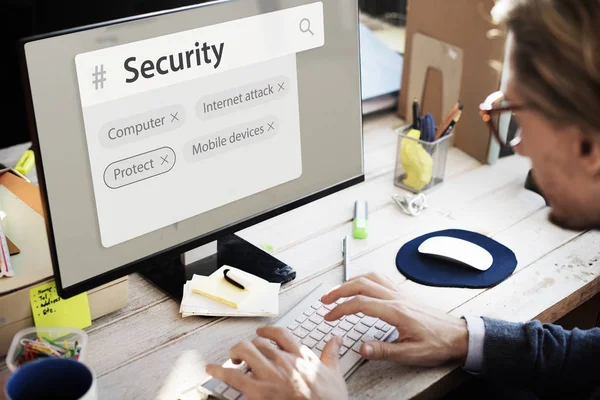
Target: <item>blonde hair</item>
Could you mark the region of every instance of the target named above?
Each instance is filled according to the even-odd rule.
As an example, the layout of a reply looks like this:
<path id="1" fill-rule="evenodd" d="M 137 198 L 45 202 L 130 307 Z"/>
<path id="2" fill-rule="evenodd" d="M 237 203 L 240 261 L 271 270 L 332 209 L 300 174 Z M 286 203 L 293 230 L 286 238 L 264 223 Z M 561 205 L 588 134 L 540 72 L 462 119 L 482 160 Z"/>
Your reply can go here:
<path id="1" fill-rule="evenodd" d="M 600 0 L 498 0 L 492 12 L 492 16 L 497 23 L 503 24 L 508 31 L 512 33 L 511 68 L 517 83 L 516 89 L 525 102 L 554 123 L 579 126 L 584 132 L 600 134 Z"/>

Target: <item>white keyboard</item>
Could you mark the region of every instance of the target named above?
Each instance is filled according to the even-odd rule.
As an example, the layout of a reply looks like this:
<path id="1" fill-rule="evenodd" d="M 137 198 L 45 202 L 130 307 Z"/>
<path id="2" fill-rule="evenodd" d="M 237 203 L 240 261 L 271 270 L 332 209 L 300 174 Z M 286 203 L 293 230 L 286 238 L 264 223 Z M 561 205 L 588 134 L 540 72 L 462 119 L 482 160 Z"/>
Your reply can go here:
<path id="1" fill-rule="evenodd" d="M 327 341 L 334 335 L 343 336 L 343 345 L 340 350 L 339 366 L 346 380 L 365 360 L 360 356 L 360 348 L 363 342 L 372 340 L 391 341 L 397 339 L 397 332 L 394 327 L 376 318 L 366 316 L 362 313 L 346 316 L 336 321 L 325 321 L 323 317 L 333 308 L 348 299 L 339 299 L 336 304 L 324 305 L 318 300 L 329 290 L 321 284 L 297 305 L 276 322 L 273 326 L 285 327 L 294 335 L 299 342 L 308 347 L 319 357 Z M 196 389 L 221 400 L 246 400 L 245 396 L 229 385 L 215 378 L 210 378 L 199 386 Z M 234 366 L 229 359 L 225 364 L 229 367 Z"/>

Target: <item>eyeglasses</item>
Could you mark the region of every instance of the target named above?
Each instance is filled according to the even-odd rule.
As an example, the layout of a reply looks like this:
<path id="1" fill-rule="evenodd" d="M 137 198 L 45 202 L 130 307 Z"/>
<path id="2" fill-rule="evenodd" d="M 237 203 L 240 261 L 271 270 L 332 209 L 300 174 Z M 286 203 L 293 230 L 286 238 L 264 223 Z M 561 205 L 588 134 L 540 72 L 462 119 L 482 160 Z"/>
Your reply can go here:
<path id="1" fill-rule="evenodd" d="M 508 144 L 500 137 L 499 130 L 499 125 L 502 115 L 506 115 L 507 111 L 514 115 L 514 112 L 526 108 L 522 105 L 511 105 L 505 98 L 503 91 L 496 91 L 488 96 L 483 103 L 480 104 L 480 114 L 484 122 L 488 125 L 490 132 L 495 138 L 503 149 L 512 147 L 516 144 L 512 141 Z"/>

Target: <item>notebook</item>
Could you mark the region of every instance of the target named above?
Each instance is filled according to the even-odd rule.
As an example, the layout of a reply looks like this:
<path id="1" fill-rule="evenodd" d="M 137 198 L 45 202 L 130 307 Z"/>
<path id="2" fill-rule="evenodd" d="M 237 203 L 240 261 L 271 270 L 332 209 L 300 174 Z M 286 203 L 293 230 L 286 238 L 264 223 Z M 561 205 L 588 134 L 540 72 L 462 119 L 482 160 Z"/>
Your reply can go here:
<path id="1" fill-rule="evenodd" d="M 180 312 L 184 318 L 195 315 L 212 316 L 277 316 L 278 312 L 280 283 L 272 283 L 260 278 L 230 266 L 223 266 L 208 277 L 198 275 L 194 275 L 191 280 L 187 281 L 183 289 L 183 296 L 180 308 Z M 245 275 L 252 282 L 251 290 L 241 290 L 225 280 L 223 272 L 226 268 Z"/>

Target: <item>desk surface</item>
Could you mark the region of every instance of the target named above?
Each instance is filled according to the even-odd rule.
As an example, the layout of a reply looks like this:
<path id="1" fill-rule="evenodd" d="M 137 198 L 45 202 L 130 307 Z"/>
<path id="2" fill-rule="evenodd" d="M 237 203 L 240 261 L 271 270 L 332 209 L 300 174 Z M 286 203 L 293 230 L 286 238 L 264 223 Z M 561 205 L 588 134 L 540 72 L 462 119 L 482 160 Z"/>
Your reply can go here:
<path id="1" fill-rule="evenodd" d="M 271 243 L 274 255 L 297 269 L 297 279 L 281 289 L 280 312 L 285 313 L 318 283 L 339 284 L 342 280 L 341 238 L 351 233 L 353 201 L 366 198 L 370 207 L 370 237 L 366 240 L 353 242 L 351 260 L 351 275 L 374 271 L 385 273 L 403 290 L 421 301 L 455 315 L 471 313 L 515 321 L 537 318 L 549 322 L 557 319 L 597 293 L 600 273 L 600 232 L 572 232 L 559 229 L 547 222 L 547 210 L 541 197 L 522 188 L 530 166 L 529 161 L 518 156 L 503 159 L 493 166 L 482 165 L 455 148 L 450 150 L 445 183 L 428 195 L 430 208 L 417 218 L 403 214 L 391 199 L 391 194 L 403 192 L 392 183 L 397 141 L 393 128 L 402 122 L 390 114 L 365 119 L 365 160 L 366 182 L 239 232 L 241 236 L 255 244 Z M 196 317 L 183 319 L 178 312 L 178 303 L 165 296 L 137 274 L 130 275 L 129 305 L 125 308 L 94 321 L 89 331 L 88 361 L 97 374 L 101 399 L 176 399 L 179 393 L 205 378 L 205 363 L 226 361 L 230 347 L 241 340 L 253 337 L 256 328 L 270 322 L 265 318 L 242 319 Z M 451 227 L 468 229 L 492 236 L 512 249 L 520 262 L 513 276 L 497 286 L 488 290 L 426 287 L 407 280 L 396 271 L 394 256 L 403 243 L 423 233 Z M 367 362 L 348 379 L 351 398 L 401 399 L 417 396 L 434 397 L 461 376 L 461 370 L 451 366 L 430 369 L 402 367 L 389 362 Z"/>

